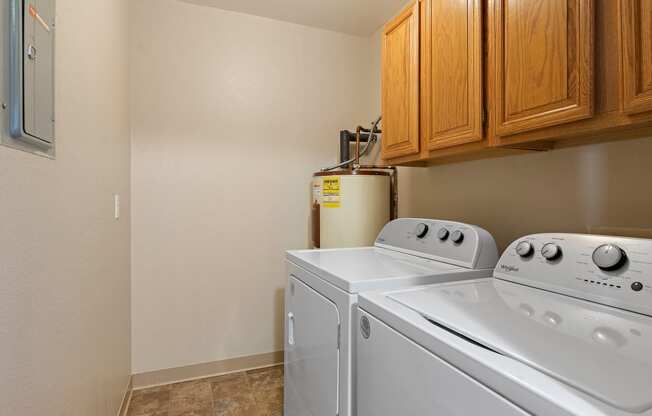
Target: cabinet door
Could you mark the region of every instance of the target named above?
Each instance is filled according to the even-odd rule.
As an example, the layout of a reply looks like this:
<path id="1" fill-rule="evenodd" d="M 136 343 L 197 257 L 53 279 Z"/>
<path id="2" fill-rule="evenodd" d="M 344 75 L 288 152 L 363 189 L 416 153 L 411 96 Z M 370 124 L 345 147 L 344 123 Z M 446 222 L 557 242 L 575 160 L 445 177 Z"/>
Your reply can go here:
<path id="1" fill-rule="evenodd" d="M 382 45 L 382 101 L 383 123 L 382 158 L 387 159 L 419 153 L 419 3 L 415 2 L 409 6 L 398 16 L 386 25 L 383 32 Z"/>
<path id="2" fill-rule="evenodd" d="M 623 103 L 624 110 L 629 113 L 637 113 L 652 110 L 652 0 L 621 0 L 622 59 Z"/>
<path id="3" fill-rule="evenodd" d="M 570 122 L 591 117 L 593 112 L 593 0 L 489 0 L 489 45 L 491 62 L 489 66 L 490 88 L 492 96 L 490 105 L 496 135 L 503 136 Z"/>
<path id="4" fill-rule="evenodd" d="M 423 70 L 422 89 L 422 119 L 424 132 L 427 138 L 429 150 L 483 140 L 482 117 L 483 110 L 482 17 L 481 0 L 427 0 L 424 12 L 424 27 L 422 32 L 424 44 L 422 59 Z"/>

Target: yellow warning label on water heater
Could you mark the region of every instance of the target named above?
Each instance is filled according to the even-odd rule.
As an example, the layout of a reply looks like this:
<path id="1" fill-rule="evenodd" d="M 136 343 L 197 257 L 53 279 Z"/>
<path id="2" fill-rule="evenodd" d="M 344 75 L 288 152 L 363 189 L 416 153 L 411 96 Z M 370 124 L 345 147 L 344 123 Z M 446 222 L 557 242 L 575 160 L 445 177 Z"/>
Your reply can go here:
<path id="1" fill-rule="evenodd" d="M 341 178 L 338 176 L 331 177 L 324 177 L 323 180 L 322 194 L 323 208 L 340 208 L 341 204 Z"/>

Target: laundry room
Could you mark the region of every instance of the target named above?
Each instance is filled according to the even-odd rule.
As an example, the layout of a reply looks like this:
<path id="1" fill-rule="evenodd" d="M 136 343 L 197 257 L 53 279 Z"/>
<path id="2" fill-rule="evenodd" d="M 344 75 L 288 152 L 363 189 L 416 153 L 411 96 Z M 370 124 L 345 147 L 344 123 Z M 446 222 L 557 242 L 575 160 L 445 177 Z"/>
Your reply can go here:
<path id="1" fill-rule="evenodd" d="M 652 3 L 645 0 L 330 0 L 6 0 L 0 7 L 0 386 L 0 416 L 394 416 L 449 415 L 652 416 L 652 115 Z"/>

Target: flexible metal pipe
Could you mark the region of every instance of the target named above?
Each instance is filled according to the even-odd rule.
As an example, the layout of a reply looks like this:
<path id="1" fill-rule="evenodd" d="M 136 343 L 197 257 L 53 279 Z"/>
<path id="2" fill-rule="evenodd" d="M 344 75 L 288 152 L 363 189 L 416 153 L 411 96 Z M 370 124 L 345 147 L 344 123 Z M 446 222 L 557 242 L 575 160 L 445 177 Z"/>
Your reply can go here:
<path id="1" fill-rule="evenodd" d="M 375 134 L 377 130 L 378 125 L 382 119 L 381 115 L 372 125 L 370 132 L 370 137 L 363 150 L 360 152 L 359 157 L 365 156 L 370 149 L 372 144 L 376 142 L 378 138 Z M 355 161 L 356 161 L 356 157 L 348 160 L 332 166 L 326 168 L 322 168 L 321 171 L 324 172 L 333 170 L 349 165 Z"/>

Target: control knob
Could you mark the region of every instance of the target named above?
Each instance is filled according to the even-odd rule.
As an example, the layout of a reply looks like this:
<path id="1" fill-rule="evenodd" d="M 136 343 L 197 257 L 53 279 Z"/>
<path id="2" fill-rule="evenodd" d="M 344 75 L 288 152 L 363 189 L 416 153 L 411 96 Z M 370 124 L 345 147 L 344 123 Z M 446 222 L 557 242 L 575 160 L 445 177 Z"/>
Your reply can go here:
<path id="1" fill-rule="evenodd" d="M 423 223 L 421 223 L 417 225 L 415 232 L 417 238 L 420 239 L 424 238 L 428 233 L 429 229 L 428 225 Z"/>
<path id="2" fill-rule="evenodd" d="M 445 228 L 441 228 L 438 232 L 437 237 L 438 235 L 439 240 L 443 241 L 447 240 L 450 234 L 450 232 Z"/>
<path id="3" fill-rule="evenodd" d="M 526 241 L 522 241 L 517 244 L 516 248 L 516 252 L 519 256 L 524 258 L 528 257 L 532 254 L 534 250 L 533 246 L 530 242 Z"/>
<path id="4" fill-rule="evenodd" d="M 465 236 L 464 235 L 462 231 L 457 230 L 452 233 L 451 238 L 452 241 L 457 244 L 461 244 L 463 241 Z"/>
<path id="5" fill-rule="evenodd" d="M 610 271 L 617 270 L 625 264 L 627 260 L 627 255 L 621 248 L 613 244 L 604 244 L 595 249 L 592 256 L 593 261 L 601 270 Z"/>
<path id="6" fill-rule="evenodd" d="M 561 257 L 562 253 L 561 247 L 554 243 L 548 243 L 543 246 L 541 250 L 541 254 L 545 259 L 549 261 L 553 261 Z"/>

